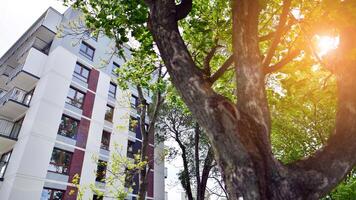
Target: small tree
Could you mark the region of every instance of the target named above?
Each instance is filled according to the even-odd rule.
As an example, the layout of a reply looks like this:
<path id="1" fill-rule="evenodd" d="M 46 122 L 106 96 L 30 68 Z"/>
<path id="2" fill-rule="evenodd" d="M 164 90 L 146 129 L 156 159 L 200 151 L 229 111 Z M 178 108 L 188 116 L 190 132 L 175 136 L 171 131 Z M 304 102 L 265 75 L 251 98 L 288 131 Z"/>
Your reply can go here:
<path id="1" fill-rule="evenodd" d="M 205 200 L 206 192 L 208 190 L 212 193 L 218 194 L 219 191 L 224 191 L 225 189 L 219 178 L 219 174 L 216 169 L 216 163 L 213 154 L 213 150 L 204 132 L 201 128 L 198 123 L 195 122 L 192 116 L 179 98 L 177 100 L 175 91 L 171 88 L 167 96 L 167 101 L 162 107 L 157 125 L 158 129 L 159 129 L 158 136 L 161 140 L 167 141 L 172 140 L 177 144 L 178 148 L 170 147 L 170 153 L 169 160 L 175 160 L 178 154 L 181 158 L 183 163 L 183 169 L 179 174 L 179 179 L 188 199 L 191 200 L 195 199 L 200 200 Z M 219 186 L 213 190 L 208 189 L 207 185 L 209 178 L 213 179 Z M 196 193 L 192 192 L 195 188 Z M 214 176 L 210 175 L 214 172 Z"/>

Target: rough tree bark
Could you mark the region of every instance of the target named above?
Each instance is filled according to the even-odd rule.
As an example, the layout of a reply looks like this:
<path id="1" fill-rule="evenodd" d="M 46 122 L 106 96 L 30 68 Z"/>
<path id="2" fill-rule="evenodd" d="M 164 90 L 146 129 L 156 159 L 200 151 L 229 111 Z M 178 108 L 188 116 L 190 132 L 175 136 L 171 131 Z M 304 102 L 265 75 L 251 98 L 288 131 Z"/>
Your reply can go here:
<path id="1" fill-rule="evenodd" d="M 198 122 L 206 131 L 214 150 L 215 157 L 222 171 L 230 199 L 236 200 L 242 197 L 246 200 L 255 199 L 318 199 L 331 190 L 351 169 L 355 165 L 356 159 L 356 95 L 353 91 L 354 86 L 353 79 L 356 75 L 355 61 L 349 61 L 346 56 L 355 46 L 347 46 L 356 44 L 352 37 L 356 29 L 346 31 L 341 36 L 341 47 L 347 54 L 339 54 L 337 62 L 341 67 L 336 72 L 338 87 L 338 108 L 335 131 L 324 148 L 314 155 L 308 158 L 286 166 L 282 164 L 273 157 L 269 138 L 270 130 L 270 115 L 266 99 L 263 66 L 266 62 L 262 61 L 258 45 L 257 25 L 260 9 L 258 0 L 232 0 L 234 64 L 235 62 L 238 101 L 236 105 L 213 91 L 208 81 L 194 63 L 188 50 L 178 31 L 177 18 L 181 19 L 186 14 L 186 10 L 178 10 L 174 0 L 146 0 L 147 4 L 150 8 L 149 27 L 169 73 L 173 83 Z M 291 1 L 285 0 L 283 15 L 289 6 Z M 276 51 L 272 46 L 270 51 Z M 185 0 L 185 4 L 191 1 Z M 279 37 L 277 33 L 274 37 Z"/>

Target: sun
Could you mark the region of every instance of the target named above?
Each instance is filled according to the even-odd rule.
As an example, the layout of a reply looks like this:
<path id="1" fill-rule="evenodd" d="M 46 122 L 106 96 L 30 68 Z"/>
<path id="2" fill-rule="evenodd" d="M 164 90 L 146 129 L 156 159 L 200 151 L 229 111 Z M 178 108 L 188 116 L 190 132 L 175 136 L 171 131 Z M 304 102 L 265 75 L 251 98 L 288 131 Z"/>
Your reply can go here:
<path id="1" fill-rule="evenodd" d="M 317 35 L 315 36 L 316 42 L 317 53 L 319 57 L 322 57 L 332 50 L 336 49 L 338 46 L 340 41 L 339 40 L 339 36 L 331 37 L 333 36 L 321 36 Z"/>

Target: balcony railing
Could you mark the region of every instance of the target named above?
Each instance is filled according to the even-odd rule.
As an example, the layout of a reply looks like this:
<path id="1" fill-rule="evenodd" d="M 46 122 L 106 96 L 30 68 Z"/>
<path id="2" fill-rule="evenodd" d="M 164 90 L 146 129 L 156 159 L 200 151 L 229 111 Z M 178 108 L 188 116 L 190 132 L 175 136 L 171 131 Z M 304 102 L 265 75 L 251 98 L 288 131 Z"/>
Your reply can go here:
<path id="1" fill-rule="evenodd" d="M 27 95 L 27 92 L 18 88 L 14 87 L 16 88 L 14 88 L 7 92 L 4 96 L 0 98 L 0 106 L 4 105 L 4 104 L 10 100 L 12 100 L 14 101 L 22 104 L 28 106 L 30 101 L 31 96 Z"/>
<path id="2" fill-rule="evenodd" d="M 0 88 L 0 99 L 8 92 L 5 90 L 1 90 Z"/>
<path id="3" fill-rule="evenodd" d="M 8 82 L 10 82 L 23 68 L 24 64 L 19 65 L 17 68 L 13 69 L 10 73 L 9 71 L 8 78 Z"/>
<path id="4" fill-rule="evenodd" d="M 18 131 L 19 129 L 14 128 L 14 123 L 3 119 L 0 119 L 0 136 L 4 136 L 4 137 L 12 139 L 17 139 L 19 131 Z"/>

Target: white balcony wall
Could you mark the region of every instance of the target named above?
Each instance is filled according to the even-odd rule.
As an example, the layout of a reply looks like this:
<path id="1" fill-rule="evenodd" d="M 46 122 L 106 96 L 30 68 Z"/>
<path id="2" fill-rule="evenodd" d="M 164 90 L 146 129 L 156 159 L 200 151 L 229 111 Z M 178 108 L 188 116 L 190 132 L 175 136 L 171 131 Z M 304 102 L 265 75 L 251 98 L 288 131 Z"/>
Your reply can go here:
<path id="1" fill-rule="evenodd" d="M 29 51 L 23 66 L 23 70 L 35 76 L 40 77 L 42 73 L 44 64 L 46 62 L 47 56 L 45 54 L 34 48 L 31 48 Z"/>
<path id="2" fill-rule="evenodd" d="M 42 24 L 50 30 L 54 32 L 57 32 L 57 28 L 59 24 L 60 24 L 62 19 L 62 15 L 55 10 L 50 8 L 47 12 L 44 20 Z"/>

